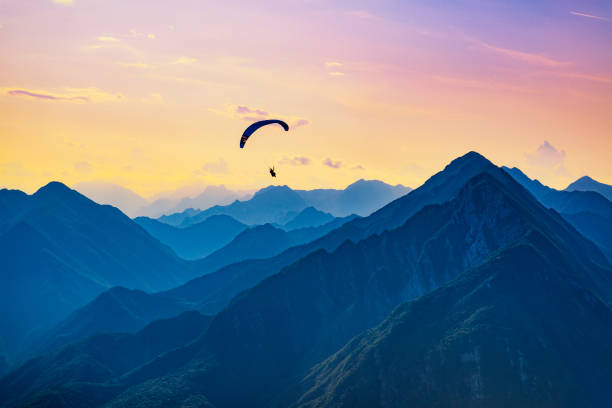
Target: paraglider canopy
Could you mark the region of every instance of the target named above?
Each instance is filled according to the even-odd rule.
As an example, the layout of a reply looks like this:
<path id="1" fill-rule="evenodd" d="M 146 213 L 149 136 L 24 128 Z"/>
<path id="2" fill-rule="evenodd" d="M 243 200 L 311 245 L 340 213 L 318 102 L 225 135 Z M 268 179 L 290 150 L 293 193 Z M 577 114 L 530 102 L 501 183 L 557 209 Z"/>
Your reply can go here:
<path id="1" fill-rule="evenodd" d="M 250 125 L 244 132 L 240 140 L 240 148 L 244 148 L 246 142 L 251 135 L 260 128 L 272 124 L 278 124 L 283 127 L 285 131 L 289 131 L 289 126 L 285 122 L 281 120 L 272 119 L 270 120 L 264 120 L 256 122 Z"/>

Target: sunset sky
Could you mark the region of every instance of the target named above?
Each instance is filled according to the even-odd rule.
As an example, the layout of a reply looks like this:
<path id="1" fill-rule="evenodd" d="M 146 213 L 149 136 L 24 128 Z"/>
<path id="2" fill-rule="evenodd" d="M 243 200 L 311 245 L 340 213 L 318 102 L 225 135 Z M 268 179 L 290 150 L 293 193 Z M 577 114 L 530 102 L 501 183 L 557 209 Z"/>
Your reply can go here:
<path id="1" fill-rule="evenodd" d="M 272 183 L 266 168 L 275 163 L 280 177 L 275 182 L 297 188 L 342 187 L 361 177 L 416 187 L 453 158 L 475 149 L 499 165 L 515 166 L 557 189 L 585 174 L 612 185 L 612 1 L 422 0 L 335 1 L 325 0 L 220 1 L 188 0 L 1 0 L 0 11 L 0 187 L 17 188 L 30 192 L 54 179 L 70 185 L 85 181 L 105 181 L 122 185 L 146 197 L 188 185 L 226 185 L 231 188 L 256 189 Z M 284 119 L 293 127 L 288 133 L 275 125 L 256 133 L 244 150 L 238 149 L 239 136 L 252 120 L 270 117 Z"/>

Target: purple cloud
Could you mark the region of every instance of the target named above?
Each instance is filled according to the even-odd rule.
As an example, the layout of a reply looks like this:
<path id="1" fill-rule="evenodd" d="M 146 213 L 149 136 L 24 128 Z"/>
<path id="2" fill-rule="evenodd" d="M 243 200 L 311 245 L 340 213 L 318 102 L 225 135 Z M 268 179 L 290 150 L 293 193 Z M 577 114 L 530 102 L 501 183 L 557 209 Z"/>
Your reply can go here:
<path id="1" fill-rule="evenodd" d="M 343 163 L 340 161 L 333 161 L 333 160 L 329 158 L 325 158 L 327 159 L 323 160 L 322 164 L 331 168 L 337 169 L 343 166 Z"/>
<path id="2" fill-rule="evenodd" d="M 71 97 L 67 97 L 57 96 L 49 94 L 44 94 L 29 92 L 31 91 L 16 89 L 18 90 L 11 90 L 7 93 L 12 96 L 26 96 L 38 99 L 48 100 L 55 101 L 75 101 L 90 102 L 90 98 L 79 96 Z"/>
<path id="3" fill-rule="evenodd" d="M 298 119 L 292 126 L 292 128 L 297 128 L 303 126 L 305 126 L 309 124 L 309 121 L 304 119 Z"/>
<path id="4" fill-rule="evenodd" d="M 240 105 L 236 107 L 236 112 L 240 114 L 255 114 L 261 116 L 268 116 L 269 114 L 268 112 L 258 109 L 253 109 L 246 106 Z"/>
<path id="5" fill-rule="evenodd" d="M 307 157 L 303 156 L 295 156 L 297 157 L 290 158 L 286 157 L 282 159 L 279 163 L 280 164 L 286 164 L 296 166 L 304 165 L 308 165 L 311 163 L 311 159 Z"/>

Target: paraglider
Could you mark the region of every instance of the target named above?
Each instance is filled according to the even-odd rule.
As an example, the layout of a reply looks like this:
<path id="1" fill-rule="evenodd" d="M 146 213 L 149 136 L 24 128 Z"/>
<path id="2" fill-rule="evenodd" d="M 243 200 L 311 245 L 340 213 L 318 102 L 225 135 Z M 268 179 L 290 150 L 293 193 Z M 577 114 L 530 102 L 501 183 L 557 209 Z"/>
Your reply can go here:
<path id="1" fill-rule="evenodd" d="M 272 119 L 270 120 L 264 120 L 256 122 L 252 124 L 244 131 L 242 136 L 240 140 L 240 148 L 244 148 L 247 141 L 252 134 L 262 127 L 272 124 L 278 124 L 282 126 L 285 131 L 289 130 L 287 123 L 281 120 Z M 272 177 L 276 177 L 276 172 L 274 166 L 269 168 L 269 172 Z"/>
<path id="2" fill-rule="evenodd" d="M 256 122 L 252 124 L 244 131 L 242 136 L 240 140 L 240 148 L 244 148 L 246 142 L 253 133 L 262 127 L 272 124 L 278 124 L 283 127 L 285 131 L 289 131 L 289 126 L 284 121 L 280 120 L 273 119 L 271 120 L 264 120 Z"/>

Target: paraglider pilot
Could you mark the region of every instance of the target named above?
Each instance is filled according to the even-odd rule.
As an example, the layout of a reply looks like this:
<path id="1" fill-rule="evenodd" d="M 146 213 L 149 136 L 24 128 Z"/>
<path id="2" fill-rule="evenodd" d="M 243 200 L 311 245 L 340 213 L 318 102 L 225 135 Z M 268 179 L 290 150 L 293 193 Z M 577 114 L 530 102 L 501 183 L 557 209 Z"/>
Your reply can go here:
<path id="1" fill-rule="evenodd" d="M 270 174 L 272 177 L 276 177 L 276 173 L 274 167 L 274 166 L 270 168 L 269 169 Z"/>

